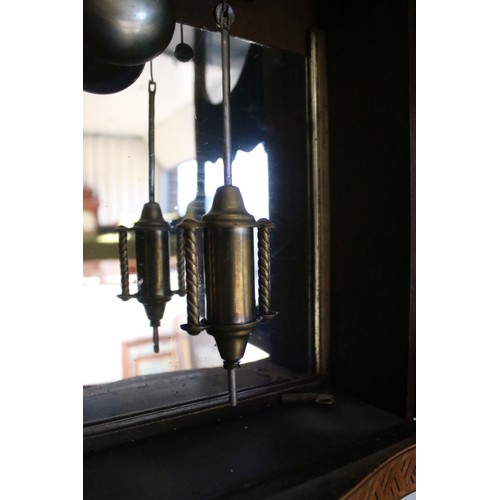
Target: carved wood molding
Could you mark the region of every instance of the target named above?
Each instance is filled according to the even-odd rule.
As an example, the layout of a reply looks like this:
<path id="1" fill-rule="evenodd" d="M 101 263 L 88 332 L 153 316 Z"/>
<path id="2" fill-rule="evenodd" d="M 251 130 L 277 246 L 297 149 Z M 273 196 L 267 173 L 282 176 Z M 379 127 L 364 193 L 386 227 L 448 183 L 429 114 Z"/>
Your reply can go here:
<path id="1" fill-rule="evenodd" d="M 399 500 L 410 493 L 416 491 L 416 445 L 412 445 L 392 457 L 381 465 L 364 479 L 359 484 L 339 500 Z"/>

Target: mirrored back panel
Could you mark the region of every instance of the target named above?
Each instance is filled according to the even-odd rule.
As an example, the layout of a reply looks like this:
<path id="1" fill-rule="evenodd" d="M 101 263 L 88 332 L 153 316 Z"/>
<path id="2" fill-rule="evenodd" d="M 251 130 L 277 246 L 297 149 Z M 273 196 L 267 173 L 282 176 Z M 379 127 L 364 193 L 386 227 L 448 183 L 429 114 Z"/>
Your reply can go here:
<path id="1" fill-rule="evenodd" d="M 222 361 L 213 337 L 204 331 L 194 337 L 180 327 L 187 322 L 186 297 L 175 295 L 167 302 L 159 331 L 159 352 L 154 351 L 150 325 L 142 304 L 134 300 L 120 301 L 121 281 L 117 226 L 131 227 L 139 220 L 143 206 L 148 200 L 148 88 L 151 77 L 156 83 L 154 128 L 156 173 L 155 196 L 165 219 L 175 228 L 185 217 L 198 220 L 211 209 L 215 190 L 224 183 L 222 159 L 224 145 L 222 99 L 221 45 L 219 33 L 183 26 L 182 41 L 193 49 L 194 58 L 184 63 L 175 56 L 175 49 L 181 41 L 180 25 L 176 25 L 174 36 L 166 51 L 147 64 L 135 82 L 120 92 L 104 95 L 84 92 L 83 251 L 82 356 L 86 361 L 82 381 L 89 394 L 128 380 L 142 380 L 146 377 L 192 373 L 197 377 L 206 370 L 222 370 Z M 307 69 L 304 55 L 253 43 L 231 37 L 231 121 L 233 184 L 240 189 L 247 210 L 255 219 L 268 218 L 276 225 L 270 232 L 270 299 L 272 309 L 280 313 L 272 321 L 260 323 L 250 337 L 240 371 L 252 374 L 241 378 L 241 389 L 292 379 L 298 375 L 311 374 L 315 371 L 313 325 L 314 278 L 313 202 L 309 136 Z M 170 280 L 177 284 L 179 270 L 175 236 L 170 243 Z M 130 294 L 138 288 L 134 246 L 129 244 Z M 218 396 L 223 389 L 218 383 L 205 385 L 203 397 Z M 255 271 L 255 294 L 258 295 L 257 265 Z M 201 297 L 201 315 L 205 307 L 205 299 Z M 253 250 L 258 253 L 256 238 Z M 184 396 L 193 397 L 189 389 Z"/>

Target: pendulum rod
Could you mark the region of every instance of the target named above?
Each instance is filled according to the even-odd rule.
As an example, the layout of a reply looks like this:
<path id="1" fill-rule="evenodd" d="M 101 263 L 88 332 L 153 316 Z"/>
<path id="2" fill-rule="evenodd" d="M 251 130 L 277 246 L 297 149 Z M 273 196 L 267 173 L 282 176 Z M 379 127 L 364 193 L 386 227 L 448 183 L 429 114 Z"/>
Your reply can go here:
<path id="1" fill-rule="evenodd" d="M 153 64 L 150 60 L 150 70 L 149 93 L 149 109 L 148 132 L 149 162 L 149 200 L 152 204 L 155 200 L 155 137 L 154 133 L 155 127 L 155 100 L 156 84 L 153 77 Z"/>

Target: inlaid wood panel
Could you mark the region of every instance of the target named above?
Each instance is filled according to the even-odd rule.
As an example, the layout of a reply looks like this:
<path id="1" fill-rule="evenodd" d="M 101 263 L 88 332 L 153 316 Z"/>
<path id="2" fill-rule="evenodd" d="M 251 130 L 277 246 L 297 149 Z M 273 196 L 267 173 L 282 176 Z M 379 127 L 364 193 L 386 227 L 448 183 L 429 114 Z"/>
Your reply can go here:
<path id="1" fill-rule="evenodd" d="M 353 489 L 339 500 L 399 500 L 410 493 L 416 491 L 416 446 L 412 445 L 385 462 L 363 480 Z"/>

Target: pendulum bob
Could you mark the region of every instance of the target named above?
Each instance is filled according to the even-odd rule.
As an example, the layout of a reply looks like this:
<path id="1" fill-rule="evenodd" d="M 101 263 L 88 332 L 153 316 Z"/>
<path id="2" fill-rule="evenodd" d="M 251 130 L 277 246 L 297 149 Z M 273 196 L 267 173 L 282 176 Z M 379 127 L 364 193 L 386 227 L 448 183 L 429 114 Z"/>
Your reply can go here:
<path id="1" fill-rule="evenodd" d="M 128 269 L 126 249 L 127 228 L 120 227 L 120 257 L 122 280 L 122 294 L 118 296 L 124 300 L 135 298 L 143 304 L 148 318 L 153 329 L 154 347 L 158 353 L 158 329 L 165 310 L 165 305 L 172 297 L 175 292 L 171 291 L 170 275 L 169 234 L 172 228 L 164 219 L 159 204 L 155 202 L 149 202 L 144 205 L 140 220 L 136 222 L 131 230 L 135 233 L 137 280 L 138 292 L 134 295 L 130 295 L 128 291 Z"/>
<path id="2" fill-rule="evenodd" d="M 175 48 L 174 53 L 174 57 L 181 62 L 187 62 L 191 61 L 194 56 L 194 52 L 192 48 L 188 44 L 184 43 L 179 43 Z"/>

